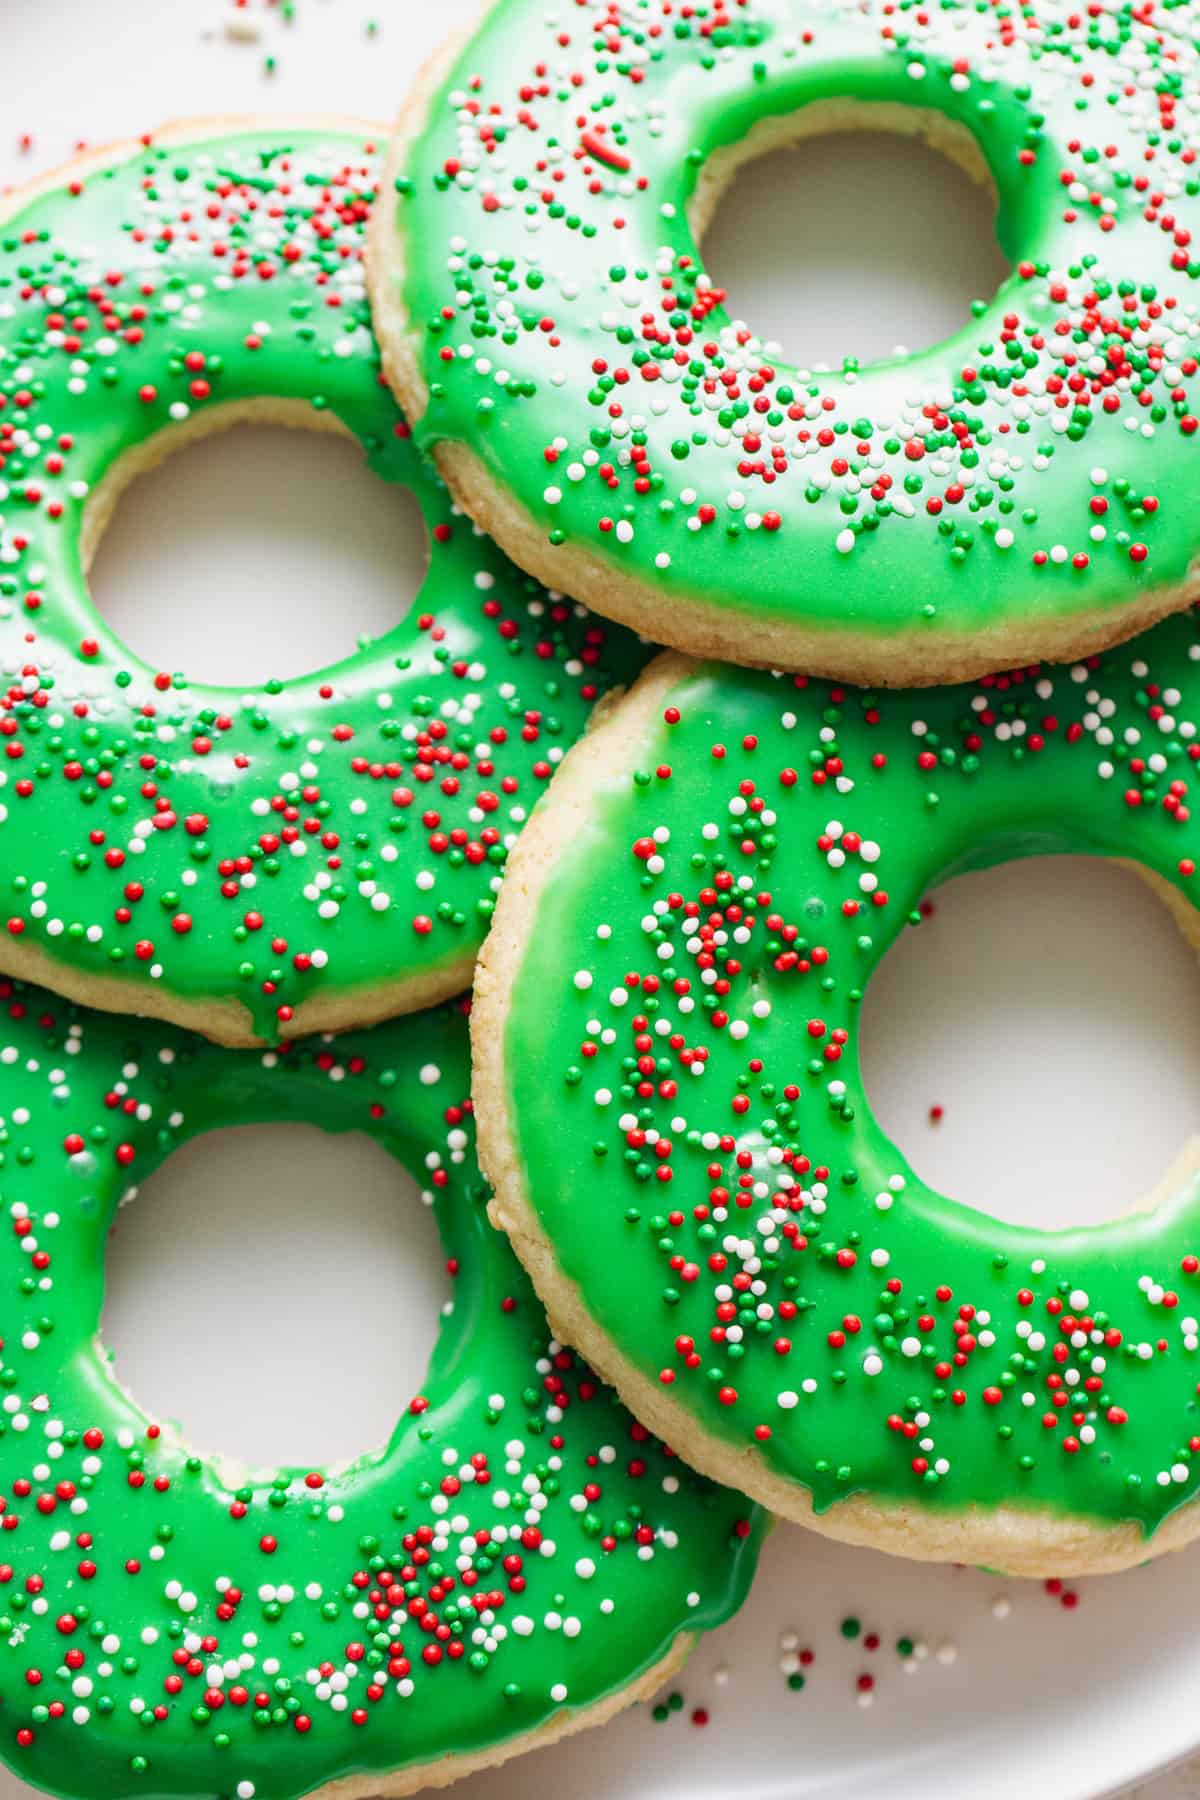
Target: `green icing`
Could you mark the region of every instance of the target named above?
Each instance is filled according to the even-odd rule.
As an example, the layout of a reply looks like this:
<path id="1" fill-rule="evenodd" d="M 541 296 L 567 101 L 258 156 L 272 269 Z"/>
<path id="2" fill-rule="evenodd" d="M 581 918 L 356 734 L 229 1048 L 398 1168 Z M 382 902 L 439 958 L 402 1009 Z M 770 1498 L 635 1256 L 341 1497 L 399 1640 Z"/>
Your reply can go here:
<path id="1" fill-rule="evenodd" d="M 700 668 L 669 691 L 663 716 L 598 779 L 593 816 L 552 865 L 535 907 L 534 951 L 517 970 L 506 1037 L 510 1118 L 530 1202 L 593 1318 L 689 1423 L 745 1450 L 749 1463 L 808 1490 L 822 1513 L 854 1493 L 945 1509 L 1013 1502 L 1152 1529 L 1200 1489 L 1200 1177 L 1191 1172 L 1154 1214 L 1063 1232 L 1013 1228 L 932 1192 L 873 1120 L 859 1065 L 858 1008 L 870 978 L 936 880 L 1012 858 L 1074 851 L 1129 860 L 1196 905 L 1200 619 L 1187 612 L 1103 658 L 946 689 L 884 695 L 794 678 Z"/>
<path id="2" fill-rule="evenodd" d="M 506 855 L 523 818 L 602 691 L 640 666 L 638 646 L 517 572 L 456 508 L 418 453 L 383 383 L 365 299 L 360 256 L 377 174 L 375 148 L 353 136 L 278 128 L 140 151 L 20 206 L 0 228 L 0 914 L 12 937 L 79 975 L 126 980 L 130 1009 L 149 983 L 184 1001 L 240 1000 L 261 1038 L 288 1031 L 313 996 L 441 975 L 444 994 L 468 978 Z M 96 616 L 79 563 L 85 497 L 121 456 L 202 418 L 206 410 L 269 398 L 287 400 L 350 429 L 376 473 L 415 492 L 429 533 L 432 566 L 406 620 L 341 663 L 300 680 L 214 688 L 144 665 Z"/>
<path id="3" fill-rule="evenodd" d="M 719 641 L 737 657 L 736 620 L 884 636 L 912 628 L 949 650 L 987 627 L 1087 616 L 1080 637 L 1147 591 L 1185 581 L 1196 546 L 1196 223 L 1196 52 L 1167 9 L 1136 6 L 893 4 L 875 0 L 706 0 L 686 8 L 660 0 L 547 10 L 540 0 L 497 0 L 440 89 L 397 183 L 396 236 L 403 244 L 402 301 L 422 335 L 421 370 L 430 395 L 421 440 L 465 442 L 554 544 L 583 549 L 593 561 L 586 595 L 606 609 L 606 567 L 732 618 Z M 955 336 L 916 355 L 827 371 L 794 366 L 735 316 L 736 299 L 708 277 L 686 216 L 704 162 L 764 119 L 843 97 L 863 106 L 921 108 L 955 122 L 973 137 L 998 189 L 998 235 L 1013 272 Z M 797 245 L 801 266 L 821 245 Z"/>
<path id="4" fill-rule="evenodd" d="M 505 1240 L 491 1229 L 473 1144 L 466 1028 L 460 1006 L 280 1052 L 225 1052 L 181 1032 L 78 1011 L 40 991 L 2 982 L 0 1180 L 6 1228 L 0 1266 L 6 1301 L 0 1374 L 0 1753 L 25 1780 L 80 1800 L 141 1794 L 289 1800 L 335 1778 L 490 1750 L 624 1687 L 668 1651 L 678 1632 L 711 1626 L 736 1607 L 752 1575 L 762 1519 L 741 1497 L 692 1476 L 645 1434 L 575 1358 L 551 1342 L 543 1313 Z M 384 1448 L 338 1468 L 246 1472 L 191 1452 L 170 1427 L 152 1424 L 116 1382 L 99 1336 L 107 1234 L 120 1201 L 184 1141 L 229 1121 L 316 1121 L 331 1132 L 367 1131 L 422 1185 L 454 1272 L 453 1293 L 424 1381 Z"/>

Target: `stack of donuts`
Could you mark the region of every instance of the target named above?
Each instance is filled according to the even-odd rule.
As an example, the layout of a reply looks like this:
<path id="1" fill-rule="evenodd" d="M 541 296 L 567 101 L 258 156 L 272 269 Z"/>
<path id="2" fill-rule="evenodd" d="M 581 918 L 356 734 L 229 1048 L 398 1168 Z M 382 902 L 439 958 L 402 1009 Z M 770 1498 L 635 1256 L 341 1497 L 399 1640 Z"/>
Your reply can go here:
<path id="1" fill-rule="evenodd" d="M 875 1122 L 863 1090 L 857 1025 L 867 984 L 934 882 L 952 872 L 1064 849 L 1133 865 L 1200 945 L 1200 242 L 1200 57 L 1182 7 L 1146 0 L 962 8 L 950 0 L 495 0 L 418 80 L 394 128 L 344 118 L 195 121 L 85 155 L 4 201 L 0 225 L 0 972 L 0 1754 L 27 1782 L 75 1800 L 143 1794 L 261 1800 L 411 1794 L 601 1721 L 655 1687 L 744 1597 L 772 1513 L 858 1545 L 1034 1575 L 1124 1569 L 1200 1535 L 1200 1162 L 1182 1157 L 1153 1208 L 1093 1229 L 1013 1228 L 932 1190 Z M 119 1203 L 183 1142 L 223 1123 L 295 1119 L 372 1135 L 416 1178 L 437 1220 L 455 1287 L 420 1393 L 398 1394 L 391 1440 L 346 1466 L 254 1469 L 198 1452 L 118 1385 L 98 1335 L 107 1233 Z M 417 495 L 431 543 L 426 581 L 396 628 L 338 664 L 294 680 L 203 685 L 140 660 L 98 616 L 87 569 L 122 488 L 182 444 L 247 419 L 351 434 L 376 475 Z M 785 365 L 707 273 L 699 239 L 731 174 L 765 149 L 864 123 L 926 138 L 994 191 L 1009 276 L 957 335 L 919 354 L 830 372 Z"/>

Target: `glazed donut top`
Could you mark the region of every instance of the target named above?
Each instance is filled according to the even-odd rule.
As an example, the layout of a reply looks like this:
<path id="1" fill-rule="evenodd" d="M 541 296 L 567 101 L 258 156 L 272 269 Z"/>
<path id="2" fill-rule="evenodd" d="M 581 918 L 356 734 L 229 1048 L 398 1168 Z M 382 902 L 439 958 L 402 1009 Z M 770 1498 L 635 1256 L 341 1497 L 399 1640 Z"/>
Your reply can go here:
<path id="1" fill-rule="evenodd" d="M 1189 611 L 1103 658 L 954 688 L 886 695 L 662 659 L 604 728 L 576 784 L 570 759 L 523 847 L 484 959 L 508 1003 L 504 1088 L 523 1192 L 589 1318 L 674 1411 L 676 1436 L 705 1467 L 695 1427 L 743 1451 L 741 1483 L 753 1494 L 764 1471 L 806 1488 L 818 1513 L 854 1494 L 960 1512 L 1002 1504 L 1154 1527 L 1200 1489 L 1200 1181 L 1194 1162 L 1154 1213 L 1062 1232 L 1011 1227 L 932 1192 L 871 1117 L 858 1062 L 858 1008 L 872 973 L 938 878 L 1020 856 L 1080 851 L 1124 859 L 1165 884 L 1195 942 L 1199 833 L 1193 808 L 1200 748 L 1200 619 Z M 487 1043 L 498 1016 L 481 998 L 475 1018 Z"/>
<path id="2" fill-rule="evenodd" d="M 0 232 L 0 910 L 11 957 L 33 950 L 53 983 L 119 1007 L 169 1011 L 173 1000 L 211 1008 L 199 1021 L 215 1034 L 269 1037 L 317 1024 L 326 995 L 415 988 L 411 1005 L 452 992 L 467 979 L 511 840 L 599 693 L 640 665 L 635 644 L 521 575 L 455 508 L 416 448 L 380 377 L 360 257 L 377 171 L 373 142 L 349 131 L 287 125 L 241 130 L 194 126 L 84 160 L 12 202 Z M 103 510 L 122 465 L 235 418 L 280 411 L 291 422 L 336 422 L 359 439 L 373 471 L 417 495 L 429 534 L 431 567 L 408 617 L 337 665 L 302 679 L 215 688 L 142 663 L 98 618 L 85 586 L 90 503 Z"/>
<path id="3" fill-rule="evenodd" d="M 893 4 L 891 0 L 605 0 L 547 8 L 540 0 L 496 0 L 399 156 L 399 297 L 419 343 L 413 350 L 428 403 L 420 439 L 467 446 L 529 517 L 522 555 L 543 574 L 564 545 L 576 592 L 613 615 L 653 621 L 654 635 L 697 652 L 766 663 L 801 644 L 787 664 L 872 680 L 893 679 L 898 645 L 926 659 L 923 680 L 975 674 L 1007 658 L 1074 653 L 1132 630 L 1182 597 L 1197 544 L 1196 226 L 1200 222 L 1196 53 L 1169 9 L 1146 4 L 1011 7 Z M 739 159 L 743 144 L 871 120 L 928 132 L 994 182 L 1010 276 L 954 337 L 917 354 L 832 370 L 795 366 L 736 316 L 737 296 L 707 274 L 691 228 L 709 208 L 706 164 Z M 662 597 L 652 612 L 628 597 L 624 577 Z M 812 242 L 796 246 L 798 262 L 821 257 Z M 828 668 L 827 640 L 851 665 Z"/>
<path id="4" fill-rule="evenodd" d="M 483 1753 L 624 1688 L 669 1652 L 677 1634 L 717 1622 L 745 1595 L 756 1556 L 762 1518 L 738 1495 L 711 1487 L 661 1450 L 571 1354 L 551 1341 L 541 1308 L 502 1235 L 491 1230 L 474 1153 L 466 1030 L 460 1007 L 393 1022 L 373 1032 L 266 1053 L 231 1053 L 180 1031 L 74 1010 L 42 992 L 0 983 L 4 1219 L 0 1271 L 6 1305 L 0 1389 L 0 1649 L 4 1696 L 0 1755 L 33 1784 L 84 1800 L 139 1794 L 289 1800 L 333 1780 Z M 387 1446 L 339 1467 L 248 1471 L 193 1451 L 170 1426 L 149 1420 L 119 1384 L 98 1336 L 108 1232 L 118 1206 L 178 1145 L 211 1128 L 258 1120 L 314 1122 L 333 1132 L 364 1130 L 407 1168 L 435 1213 L 452 1292 L 420 1393 L 396 1398 L 401 1417 Z"/>

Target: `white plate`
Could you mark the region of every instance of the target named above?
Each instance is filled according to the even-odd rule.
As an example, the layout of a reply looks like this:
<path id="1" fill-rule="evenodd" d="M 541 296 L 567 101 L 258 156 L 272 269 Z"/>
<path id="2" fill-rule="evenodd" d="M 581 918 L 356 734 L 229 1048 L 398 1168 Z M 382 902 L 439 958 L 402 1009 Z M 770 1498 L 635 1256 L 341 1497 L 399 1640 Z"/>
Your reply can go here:
<path id="1" fill-rule="evenodd" d="M 1123 1576 L 1068 1583 L 1079 1604 L 1069 1611 L 1037 1583 L 1007 1582 L 968 1569 L 926 1568 L 845 1547 L 791 1527 L 779 1529 L 766 1548 L 752 1598 L 737 1619 L 701 1644 L 676 1685 L 686 1704 L 663 1724 L 639 1707 L 608 1727 L 462 1785 L 462 1800 L 523 1800 L 536 1791 L 605 1800 L 750 1800 L 1011 1800 L 1023 1791 L 1033 1800 L 1098 1800 L 1187 1754 L 1197 1745 L 1196 1685 L 1200 1662 L 1200 1556 L 1189 1552 Z M 802 1692 L 790 1691 L 780 1667 L 779 1632 L 793 1628 L 815 1655 Z M 883 1640 L 873 1654 L 841 1636 L 841 1621 L 852 1615 Z M 901 1635 L 920 1640 L 928 1652 L 909 1674 L 893 1647 Z M 876 1676 L 872 1704 L 862 1707 L 856 1689 L 861 1672 Z M 709 1708 L 710 1722 L 697 1729 L 689 1716 L 697 1705 Z"/>
<path id="2" fill-rule="evenodd" d="M 1036 1800 L 1096 1800 L 1200 1748 L 1200 1550 L 1118 1577 L 1073 1583 L 1074 1609 L 1036 1584 L 896 1562 L 781 1527 L 765 1551 L 760 1578 L 741 1616 L 702 1644 L 677 1685 L 686 1703 L 661 1724 L 643 1707 L 606 1729 L 478 1778 L 459 1790 L 464 1800 L 520 1800 L 538 1789 L 604 1800 L 769 1800 L 816 1794 L 832 1800 L 1007 1800 L 1022 1787 Z M 1147 894 L 1117 872 L 1061 866 L 1017 869 L 984 884 L 950 895 L 909 967 L 881 976 L 871 1091 L 925 1173 L 978 1204 L 997 1205 L 1022 1158 L 1071 1217 L 1113 1212 L 1156 1177 L 1184 1135 L 1200 1126 L 1200 979 Z M 476 0 L 299 0 L 291 29 L 261 0 L 248 0 L 263 37 L 240 45 L 224 37 L 225 0 L 112 0 L 84 7 L 78 0 L 0 1 L 5 79 L 0 125 L 0 185 L 65 157 L 79 137 L 95 142 L 189 114 L 317 109 L 386 117 L 439 32 L 473 13 Z M 360 505 L 358 546 L 380 539 L 376 500 L 337 448 L 292 440 L 286 455 L 304 499 L 286 527 L 255 515 L 255 451 L 245 444 L 196 467 L 195 488 L 170 491 L 179 664 L 239 612 L 236 594 L 301 586 L 289 629 L 310 630 L 322 579 L 347 580 L 346 553 L 333 519 Z M 915 223 L 925 267 L 864 266 L 862 245 L 887 239 L 877 156 L 841 143 L 840 200 L 825 211 L 853 222 L 836 251 L 842 284 L 806 292 L 808 341 L 833 356 L 856 341 L 872 351 L 938 334 L 995 272 L 961 186 L 900 153 L 891 166 L 928 183 Z M 388 1180 L 367 1152 L 359 1163 L 363 1202 L 340 1219 L 336 1259 L 319 1208 L 319 1159 L 275 1137 L 242 1163 L 242 1191 L 219 1163 L 229 1222 L 268 1169 L 298 1195 L 291 1241 L 297 1278 L 324 1269 L 306 1323 L 329 1358 L 328 1380 L 275 1407 L 282 1453 L 330 1455 L 364 1447 L 385 1428 L 386 1395 L 357 1412 L 333 1346 L 360 1341 L 354 1259 L 378 1259 Z M 137 1245 L 122 1267 L 120 1351 L 126 1377 L 153 1369 L 154 1403 L 180 1414 L 201 1443 L 228 1441 L 235 1368 L 194 1370 L 150 1320 L 163 1267 L 128 1217 Z M 222 1250 L 212 1215 L 180 1203 L 169 1217 L 177 1318 L 202 1318 Z M 125 521 L 105 579 L 135 586 L 122 620 L 133 640 L 157 593 L 155 547 Z M 724 265 L 744 272 L 753 242 L 780 241 L 770 209 L 724 226 Z M 396 549 L 390 571 L 382 549 L 353 565 L 364 596 L 361 626 L 393 601 Z M 784 260 L 757 278 L 753 298 L 775 328 L 796 303 L 795 275 Z M 395 1317 L 437 1263 L 428 1241 L 407 1273 L 393 1236 L 385 1265 L 397 1282 Z M 964 1046 L 944 1068 L 919 1049 L 933 1037 L 930 996 L 939 992 Z M 238 1354 L 256 1364 L 273 1350 L 284 1318 L 267 1304 L 245 1327 Z M 411 1329 L 381 1347 L 399 1393 L 412 1392 L 421 1352 Z M 205 1180 L 202 1146 L 154 1181 L 158 1205 Z M 814 1652 L 803 1691 L 792 1691 L 780 1666 L 782 1633 Z M 269 1207 L 258 1240 L 241 1241 L 243 1273 L 273 1253 Z M 227 509 L 225 545 L 212 550 L 203 487 Z M 236 601 L 217 622 L 199 603 L 210 582 Z M 974 245 L 974 265 L 955 280 L 945 268 L 962 240 Z M 1077 1139 L 1064 1136 L 1059 1110 L 1087 1108 Z M 903 1636 L 926 1648 L 908 1673 L 894 1643 Z M 0 1800 L 27 1800 L 30 1790 L 0 1772 Z M 894 332 L 879 325 L 880 290 L 898 316 Z M 871 1705 L 860 1705 L 859 1675 L 875 1676 Z M 931 1103 L 947 1108 L 936 1134 L 926 1122 Z M 839 1627 L 849 1615 L 862 1621 L 853 1641 Z M 1060 1046 L 1055 1064 L 1041 1062 L 1047 1040 Z"/>

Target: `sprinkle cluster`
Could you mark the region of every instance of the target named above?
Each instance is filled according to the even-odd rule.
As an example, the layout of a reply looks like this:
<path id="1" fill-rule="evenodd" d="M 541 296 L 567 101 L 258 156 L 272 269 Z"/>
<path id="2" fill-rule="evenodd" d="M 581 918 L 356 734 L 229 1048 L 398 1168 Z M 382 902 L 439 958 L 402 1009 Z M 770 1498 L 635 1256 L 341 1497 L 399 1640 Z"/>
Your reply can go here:
<path id="1" fill-rule="evenodd" d="M 1149 5 L 991 4 L 766 0 L 579 0 L 547 9 L 537 0 L 502 0 L 462 56 L 398 183 L 406 303 L 425 331 L 426 437 L 469 441 L 544 528 L 549 544 L 599 550 L 645 584 L 743 616 L 880 630 L 937 622 L 963 630 L 1038 607 L 1063 612 L 1126 602 L 1139 585 L 1184 581 L 1195 543 L 1191 517 L 1197 414 L 1198 56 L 1166 8 Z M 889 363 L 830 371 L 795 365 L 731 310 L 737 300 L 707 271 L 687 221 L 697 179 L 708 159 L 767 118 L 846 99 L 940 114 L 972 138 L 1000 193 L 999 235 L 1015 266 L 999 292 L 947 343 Z M 1152 513 L 1112 504 L 1114 482 L 1157 499 Z M 1112 471 L 1096 491 L 1087 474 L 1097 463 Z"/>
<path id="2" fill-rule="evenodd" d="M 288 1800 L 352 1769 L 388 1770 L 501 1743 L 623 1687 L 665 1653 L 679 1630 L 716 1622 L 743 1596 L 760 1534 L 753 1508 L 684 1471 L 555 1340 L 504 1238 L 489 1229 L 474 1151 L 463 1009 L 424 1015 L 351 1038 L 240 1056 L 173 1032 L 72 1011 L 39 991 L 3 983 L 0 1286 L 7 1295 L 0 1372 L 0 1664 L 5 1700 L 0 1750 L 28 1779 L 61 1793 L 97 1796 L 194 1790 L 245 1800 Z M 180 1142 L 228 1119 L 304 1119 L 372 1134 L 413 1173 L 436 1214 L 454 1290 L 424 1390 L 409 1400 L 388 1446 L 348 1466 L 252 1474 L 195 1455 L 172 1429 L 147 1419 L 117 1384 L 97 1340 L 106 1234 L 119 1202 Z"/>
<path id="3" fill-rule="evenodd" d="M 1010 1499 L 1153 1527 L 1200 1486 L 1200 1226 L 1194 1175 L 1155 1218 L 1057 1234 L 1009 1228 L 931 1193 L 875 1124 L 861 1084 L 857 1047 L 858 1006 L 873 970 L 905 925 L 920 926 L 920 898 L 941 873 L 1023 854 L 1073 849 L 1129 859 L 1194 901 L 1198 833 L 1191 806 L 1200 754 L 1197 616 L 1183 615 L 1115 653 L 1071 667 L 1022 670 L 972 686 L 884 696 L 807 680 L 702 670 L 671 690 L 649 756 L 598 808 L 594 835 L 555 866 L 548 891 L 562 946 L 537 933 L 537 953 L 518 974 L 509 1026 L 511 1114 L 530 1200 L 593 1316 L 696 1427 L 754 1450 L 768 1468 L 808 1488 L 819 1511 L 858 1491 L 956 1508 Z M 560 1071 L 557 1109 L 533 1104 L 548 1062 Z"/>
<path id="4" fill-rule="evenodd" d="M 489 917 L 495 885 L 517 830 L 598 696 L 640 662 L 633 642 L 520 574 L 452 507 L 383 386 L 362 283 L 362 247 L 377 178 L 374 147 L 341 135 L 261 131 L 206 143 L 146 145 L 22 207 L 0 227 L 0 859 L 0 921 L 12 941 L 90 975 L 152 983 L 181 998 L 242 1001 L 260 1037 L 284 1034 L 318 991 L 419 979 L 441 964 L 447 993 L 466 976 Z M 374 470 L 418 494 L 430 538 L 430 571 L 404 623 L 334 667 L 302 680 L 213 688 L 141 664 L 96 617 L 78 564 L 88 502 L 105 473 L 148 441 L 265 397 L 287 401 L 316 423 L 332 415 L 358 438 Z"/>

